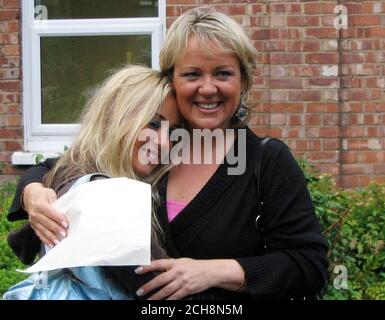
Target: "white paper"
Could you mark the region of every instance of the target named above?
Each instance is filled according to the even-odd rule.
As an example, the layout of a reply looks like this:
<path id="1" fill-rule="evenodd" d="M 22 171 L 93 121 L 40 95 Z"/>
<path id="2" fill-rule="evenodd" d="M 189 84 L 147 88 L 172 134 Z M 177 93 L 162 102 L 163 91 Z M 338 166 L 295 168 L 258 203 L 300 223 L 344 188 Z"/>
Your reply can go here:
<path id="1" fill-rule="evenodd" d="M 76 187 L 65 194 L 54 203 L 55 207 L 66 214 L 69 221 L 68 236 L 52 249 L 35 264 L 22 272 L 30 272 L 45 271 L 70 267 L 85 266 L 150 265 L 151 219 L 151 185 L 126 178 L 111 178 L 92 181 Z"/>

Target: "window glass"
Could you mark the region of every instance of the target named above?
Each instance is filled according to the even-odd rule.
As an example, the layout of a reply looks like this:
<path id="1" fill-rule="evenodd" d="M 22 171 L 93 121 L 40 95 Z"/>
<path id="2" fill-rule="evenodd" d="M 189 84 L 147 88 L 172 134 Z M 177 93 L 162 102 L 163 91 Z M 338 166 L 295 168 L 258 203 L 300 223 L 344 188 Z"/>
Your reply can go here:
<path id="1" fill-rule="evenodd" d="M 151 67 L 151 35 L 122 35 L 112 36 L 82 36 L 48 37 L 41 38 L 42 119 L 42 124 L 53 124 L 76 123 L 82 108 L 99 83 L 105 79 L 113 70 L 121 67 L 128 63 L 141 64 Z"/>
<path id="2" fill-rule="evenodd" d="M 35 7 L 41 5 L 45 6 L 47 9 L 48 19 L 86 19 L 109 18 L 147 17 L 158 17 L 158 0 L 35 0 Z M 39 10 L 37 10 L 36 16 L 38 16 Z"/>

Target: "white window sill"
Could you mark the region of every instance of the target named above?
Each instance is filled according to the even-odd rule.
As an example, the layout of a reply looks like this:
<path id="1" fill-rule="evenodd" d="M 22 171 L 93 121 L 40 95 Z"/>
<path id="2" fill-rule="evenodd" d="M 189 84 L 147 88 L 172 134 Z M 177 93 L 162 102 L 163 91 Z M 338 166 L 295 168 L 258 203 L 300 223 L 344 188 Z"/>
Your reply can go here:
<path id="1" fill-rule="evenodd" d="M 37 159 L 42 160 L 49 158 L 57 157 L 61 155 L 60 154 L 55 152 L 40 152 L 42 153 L 37 152 L 31 153 L 33 152 L 25 152 L 19 151 L 17 152 L 13 152 L 11 160 L 13 165 L 33 165 L 37 164 Z"/>

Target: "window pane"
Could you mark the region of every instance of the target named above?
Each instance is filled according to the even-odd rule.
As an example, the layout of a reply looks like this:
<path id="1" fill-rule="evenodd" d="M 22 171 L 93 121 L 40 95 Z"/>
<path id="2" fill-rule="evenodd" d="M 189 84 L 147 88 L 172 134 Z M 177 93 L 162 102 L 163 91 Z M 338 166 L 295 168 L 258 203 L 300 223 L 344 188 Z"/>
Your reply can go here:
<path id="1" fill-rule="evenodd" d="M 42 5 L 47 7 L 48 19 L 80 19 L 103 18 L 115 18 L 138 17 L 158 17 L 158 0 L 79 0 L 35 0 L 35 6 Z"/>
<path id="2" fill-rule="evenodd" d="M 41 38 L 42 80 L 42 124 L 76 123 L 86 101 L 95 89 L 98 83 L 108 77 L 112 69 L 120 68 L 128 63 L 143 64 L 151 67 L 151 35 L 120 35 L 118 36 L 86 36 L 52 37 Z"/>

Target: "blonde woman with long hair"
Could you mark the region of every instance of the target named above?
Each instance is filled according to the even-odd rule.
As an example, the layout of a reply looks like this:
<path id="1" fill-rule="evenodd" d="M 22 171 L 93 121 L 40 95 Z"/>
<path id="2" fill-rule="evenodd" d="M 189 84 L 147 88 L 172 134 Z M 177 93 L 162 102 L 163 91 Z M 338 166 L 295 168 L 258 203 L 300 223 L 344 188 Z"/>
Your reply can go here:
<path id="1" fill-rule="evenodd" d="M 163 137 L 160 131 L 160 121 L 169 121 L 169 127 L 172 129 L 180 126 L 180 121 L 173 92 L 166 78 L 162 77 L 160 72 L 142 66 L 128 66 L 116 72 L 104 82 L 85 106 L 80 123 L 80 129 L 69 149 L 60 157 L 51 171 L 44 176 L 43 182 L 44 186 L 49 188 L 60 197 L 80 178 L 90 180 L 104 176 L 111 177 L 125 177 L 137 180 L 141 180 L 155 185 L 170 167 L 166 165 L 162 166 L 160 157 L 163 149 L 170 147 L 169 137 Z M 52 248 L 58 241 L 50 242 L 46 231 L 37 224 L 36 229 L 31 229 L 31 224 L 27 224 L 18 234 L 23 233 L 26 241 L 32 238 L 35 244 L 34 249 L 29 252 L 26 263 L 31 263 L 33 259 L 40 250 L 40 240 Z M 159 244 L 159 235 L 161 231 L 158 225 L 156 217 L 153 213 L 152 222 L 152 255 L 158 258 L 166 256 Z M 22 297 L 32 299 L 40 299 L 39 291 L 32 290 L 26 297 L 26 291 L 31 287 L 7 291 L 6 297 L 13 298 Z M 143 141 L 139 137 L 143 129 L 152 129 L 155 134 L 150 140 Z M 59 296 L 59 292 L 53 294 L 50 298 L 71 299 L 73 292 L 68 292 L 65 297 Z M 150 161 L 154 155 L 148 152 L 148 148 L 158 151 L 159 158 L 154 161 Z M 154 188 L 153 197 L 155 206 L 157 202 L 157 194 Z M 9 242 L 12 246 L 12 235 Z M 149 158 L 145 162 L 140 159 Z M 82 298 L 75 294 L 74 298 Z M 62 237 L 67 235 L 62 231 Z"/>

